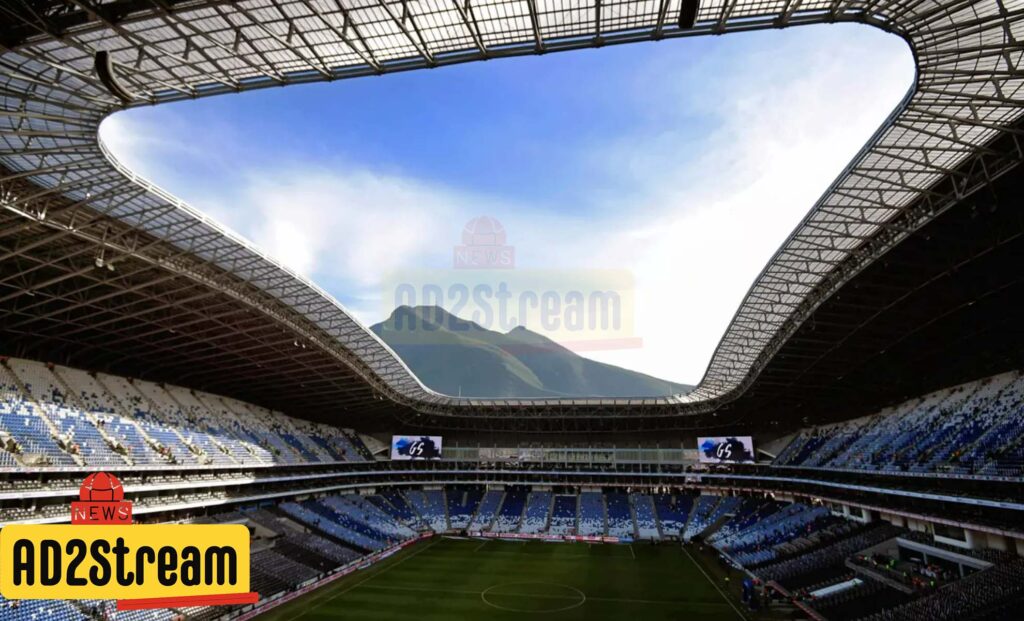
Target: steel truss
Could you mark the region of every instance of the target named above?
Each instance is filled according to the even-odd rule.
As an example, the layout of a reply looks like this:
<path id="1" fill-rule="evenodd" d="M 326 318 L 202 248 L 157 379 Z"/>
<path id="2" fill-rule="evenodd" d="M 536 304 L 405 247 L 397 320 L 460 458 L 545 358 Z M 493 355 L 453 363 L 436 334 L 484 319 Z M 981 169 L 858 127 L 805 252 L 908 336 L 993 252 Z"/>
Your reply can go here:
<path id="1" fill-rule="evenodd" d="M 69 346 L 95 348 L 106 363 L 162 361 L 172 373 L 195 363 L 193 383 L 234 393 L 274 373 L 291 378 L 289 404 L 321 414 L 396 409 L 404 419 L 440 425 L 491 417 L 499 419 L 665 417 L 687 426 L 678 416 L 708 414 L 742 394 L 785 342 L 817 308 L 862 269 L 921 226 L 1021 160 L 1019 121 L 1024 113 L 1024 0 L 703 0 L 694 28 L 679 28 L 680 0 L 16 0 L 0 5 L 0 243 L 3 322 L 10 335 L 27 340 L 45 335 Z M 97 139 L 102 118 L 123 108 L 281 85 L 373 75 L 487 59 L 641 41 L 833 22 L 869 23 L 905 39 L 912 48 L 919 73 L 910 93 L 786 240 L 752 286 L 718 346 L 699 386 L 688 395 L 642 399 L 506 400 L 464 399 L 437 394 L 423 386 L 394 354 L 322 290 L 118 163 Z M 106 70 L 95 71 L 97 51 L 107 52 Z"/>

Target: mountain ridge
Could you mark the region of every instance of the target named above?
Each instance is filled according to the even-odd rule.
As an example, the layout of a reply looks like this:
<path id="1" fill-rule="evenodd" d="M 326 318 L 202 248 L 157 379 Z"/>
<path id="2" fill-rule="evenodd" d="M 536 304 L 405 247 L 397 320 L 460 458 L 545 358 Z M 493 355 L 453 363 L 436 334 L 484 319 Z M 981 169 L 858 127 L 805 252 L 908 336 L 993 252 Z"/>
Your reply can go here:
<path id="1" fill-rule="evenodd" d="M 400 306 L 385 320 L 369 328 L 392 348 L 425 385 L 438 392 L 454 396 L 485 398 L 574 398 L 594 397 L 616 398 L 665 396 L 691 390 L 690 386 L 666 381 L 641 373 L 584 358 L 544 336 L 519 325 L 505 333 L 487 329 L 474 322 L 460 318 L 436 306 Z"/>

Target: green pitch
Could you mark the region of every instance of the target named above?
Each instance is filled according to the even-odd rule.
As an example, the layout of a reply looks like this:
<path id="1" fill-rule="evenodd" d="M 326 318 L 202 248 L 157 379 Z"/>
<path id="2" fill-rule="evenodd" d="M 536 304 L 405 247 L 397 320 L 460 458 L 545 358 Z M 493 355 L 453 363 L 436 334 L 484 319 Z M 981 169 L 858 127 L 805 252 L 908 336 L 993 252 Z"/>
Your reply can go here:
<path id="1" fill-rule="evenodd" d="M 652 546 L 648 544 L 612 545 L 457 540 L 436 538 L 417 544 L 367 570 L 363 570 L 260 616 L 259 621 L 395 620 L 452 621 L 546 619 L 600 621 L 655 621 L 659 620 L 716 621 L 737 621 L 744 618 L 702 571 L 691 556 L 677 545 Z"/>

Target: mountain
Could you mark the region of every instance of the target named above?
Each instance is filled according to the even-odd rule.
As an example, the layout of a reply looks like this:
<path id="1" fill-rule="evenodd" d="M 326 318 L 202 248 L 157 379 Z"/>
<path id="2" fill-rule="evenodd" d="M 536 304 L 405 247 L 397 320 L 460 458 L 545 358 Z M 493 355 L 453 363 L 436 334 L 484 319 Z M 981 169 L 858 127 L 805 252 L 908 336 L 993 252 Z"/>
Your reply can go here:
<path id="1" fill-rule="evenodd" d="M 692 387 L 662 380 L 640 373 L 584 358 L 548 339 L 523 327 L 518 327 L 506 333 L 488 330 L 473 322 L 461 319 L 436 306 L 400 306 L 386 320 L 369 328 L 394 350 L 425 385 L 440 393 L 456 396 L 488 398 L 589 397 L 636 397 L 661 396 L 688 391 Z"/>

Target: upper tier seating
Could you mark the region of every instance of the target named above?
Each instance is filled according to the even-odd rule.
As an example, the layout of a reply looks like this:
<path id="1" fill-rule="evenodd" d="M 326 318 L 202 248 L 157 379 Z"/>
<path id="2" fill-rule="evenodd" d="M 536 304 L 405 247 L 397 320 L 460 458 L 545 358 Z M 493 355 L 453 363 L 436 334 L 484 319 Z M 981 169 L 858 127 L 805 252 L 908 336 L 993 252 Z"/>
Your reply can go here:
<path id="1" fill-rule="evenodd" d="M 793 439 L 775 460 L 775 465 L 890 472 L 947 473 L 962 475 L 1015 477 L 1024 473 L 1024 374 L 1016 371 L 991 377 L 935 392 L 883 410 L 869 417 L 840 424 L 806 430 Z"/>
<path id="2" fill-rule="evenodd" d="M 177 387 L 17 359 L 10 359 L 0 366 L 0 467 L 44 468 L 48 466 L 79 466 L 113 469 L 134 468 L 228 467 L 366 460 L 356 435 L 329 426 L 302 421 L 239 401 Z"/>
<path id="3" fill-rule="evenodd" d="M 7 621 L 82 621 L 87 618 L 76 608 L 70 602 L 58 600 L 8 600 L 0 596 L 0 619 Z"/>
<path id="4" fill-rule="evenodd" d="M 55 466 L 75 466 L 76 462 L 71 453 L 61 448 L 54 439 L 55 429 L 51 430 L 47 419 L 40 413 L 35 404 L 21 394 L 9 370 L 0 365 L 0 434 L 4 434 L 0 454 L 3 458 L 5 467 L 54 465 Z"/>

